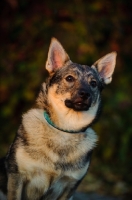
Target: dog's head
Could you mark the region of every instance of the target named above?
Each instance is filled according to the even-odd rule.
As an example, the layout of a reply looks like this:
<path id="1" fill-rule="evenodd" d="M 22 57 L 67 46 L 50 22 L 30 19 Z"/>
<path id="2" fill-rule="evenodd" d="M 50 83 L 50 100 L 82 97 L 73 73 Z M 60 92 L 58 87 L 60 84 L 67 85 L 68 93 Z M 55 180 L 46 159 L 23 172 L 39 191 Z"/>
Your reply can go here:
<path id="1" fill-rule="evenodd" d="M 104 86 L 105 85 L 111 82 L 113 72 L 115 67 L 116 59 L 116 53 L 114 52 L 108 54 L 97 61 L 90 67 L 86 65 L 77 64 L 72 62 L 62 46 L 55 38 L 53 38 L 49 49 L 48 58 L 46 64 L 46 68 L 50 75 L 47 84 L 47 100 L 48 108 L 47 112 L 49 113 L 50 117 L 55 124 L 60 128 L 69 130 L 73 129 L 75 130 L 79 130 L 90 125 L 95 119 L 97 117 L 100 106 L 101 99 L 100 98 L 100 94 Z"/>

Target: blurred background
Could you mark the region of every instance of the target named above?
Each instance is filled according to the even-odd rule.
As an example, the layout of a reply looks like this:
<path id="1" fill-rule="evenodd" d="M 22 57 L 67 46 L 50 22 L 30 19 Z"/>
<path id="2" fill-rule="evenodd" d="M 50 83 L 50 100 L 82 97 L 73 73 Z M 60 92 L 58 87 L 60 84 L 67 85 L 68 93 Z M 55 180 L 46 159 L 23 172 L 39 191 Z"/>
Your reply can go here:
<path id="1" fill-rule="evenodd" d="M 34 105 L 35 99 L 40 88 L 40 84 L 44 81 L 47 75 L 45 68 L 45 63 L 50 42 L 52 36 L 56 37 L 63 45 L 70 56 L 72 61 L 84 64 L 91 65 L 102 56 L 112 51 L 118 51 L 116 70 L 114 74 L 112 83 L 106 87 L 102 94 L 103 102 L 103 111 L 100 120 L 93 127 L 99 136 L 99 141 L 93 156 L 89 172 L 84 180 L 78 190 L 84 192 L 96 192 L 100 194 L 111 195 L 120 197 L 124 200 L 132 199 L 132 85 L 132 2 L 128 0 L 116 0 L 112 1 L 108 0 L 72 0 L 55 0 L 57 1 L 49 0 L 47 1 L 43 0 L 0 0 L 0 81 L 0 101 L 1 105 L 0 120 L 0 156 L 5 155 L 10 145 L 13 140 L 21 120 L 21 115 Z"/>

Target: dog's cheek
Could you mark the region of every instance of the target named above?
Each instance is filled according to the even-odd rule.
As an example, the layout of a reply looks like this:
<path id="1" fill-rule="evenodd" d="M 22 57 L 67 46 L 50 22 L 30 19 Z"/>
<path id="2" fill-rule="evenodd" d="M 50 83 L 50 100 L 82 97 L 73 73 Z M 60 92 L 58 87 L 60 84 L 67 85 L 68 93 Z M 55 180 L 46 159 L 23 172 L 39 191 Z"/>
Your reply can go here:
<path id="1" fill-rule="evenodd" d="M 55 104 L 59 106 L 61 105 L 63 106 L 66 99 L 70 99 L 71 98 L 71 94 L 70 92 L 66 92 L 66 90 L 62 90 L 58 89 L 60 90 L 57 89 L 57 85 L 53 85 L 55 86 L 50 87 L 48 93 L 48 101 L 51 105 Z"/>

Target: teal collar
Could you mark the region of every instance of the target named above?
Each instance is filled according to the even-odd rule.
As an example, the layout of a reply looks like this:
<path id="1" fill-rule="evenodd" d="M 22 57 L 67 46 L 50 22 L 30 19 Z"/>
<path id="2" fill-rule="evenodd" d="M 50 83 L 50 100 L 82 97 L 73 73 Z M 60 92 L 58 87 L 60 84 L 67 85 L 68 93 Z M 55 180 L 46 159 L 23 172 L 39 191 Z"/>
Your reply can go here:
<path id="1" fill-rule="evenodd" d="M 78 133 L 82 131 L 73 131 L 69 130 L 71 131 L 65 130 L 63 130 L 59 128 L 51 121 L 50 117 L 46 111 L 44 111 L 44 117 L 49 124 L 55 128 L 61 131 L 69 133 Z"/>

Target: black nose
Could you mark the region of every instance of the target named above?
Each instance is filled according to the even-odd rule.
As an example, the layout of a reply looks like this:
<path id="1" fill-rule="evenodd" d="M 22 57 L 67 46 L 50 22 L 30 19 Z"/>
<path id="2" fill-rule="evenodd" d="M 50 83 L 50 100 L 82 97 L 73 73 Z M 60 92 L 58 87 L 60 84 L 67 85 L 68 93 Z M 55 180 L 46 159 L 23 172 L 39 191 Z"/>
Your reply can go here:
<path id="1" fill-rule="evenodd" d="M 90 99 L 90 95 L 91 96 L 89 92 L 83 89 L 81 89 L 78 94 L 79 94 L 80 97 L 84 100 L 88 99 L 89 97 Z"/>

